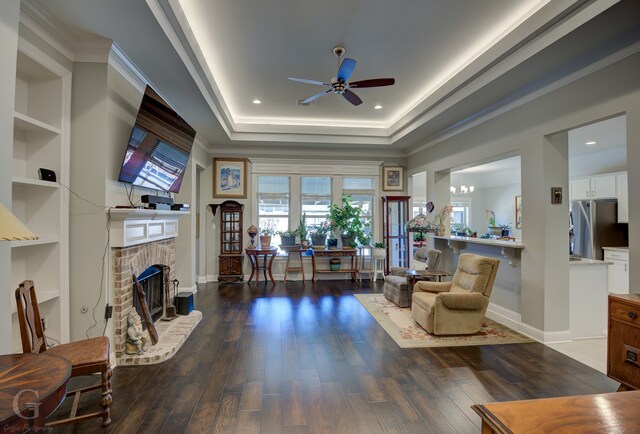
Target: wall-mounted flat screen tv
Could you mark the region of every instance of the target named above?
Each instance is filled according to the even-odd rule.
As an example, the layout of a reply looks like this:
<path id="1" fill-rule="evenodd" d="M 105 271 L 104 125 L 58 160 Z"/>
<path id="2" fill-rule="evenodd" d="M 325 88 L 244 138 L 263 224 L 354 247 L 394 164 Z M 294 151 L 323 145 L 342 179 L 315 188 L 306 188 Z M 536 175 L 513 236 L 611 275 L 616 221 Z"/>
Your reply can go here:
<path id="1" fill-rule="evenodd" d="M 196 133 L 194 129 L 175 112 L 151 87 L 147 86 L 142 101 L 125 154 L 119 177 L 119 181 L 130 183 L 137 186 L 177 193 L 180 189 L 184 173 L 186 169 Z"/>

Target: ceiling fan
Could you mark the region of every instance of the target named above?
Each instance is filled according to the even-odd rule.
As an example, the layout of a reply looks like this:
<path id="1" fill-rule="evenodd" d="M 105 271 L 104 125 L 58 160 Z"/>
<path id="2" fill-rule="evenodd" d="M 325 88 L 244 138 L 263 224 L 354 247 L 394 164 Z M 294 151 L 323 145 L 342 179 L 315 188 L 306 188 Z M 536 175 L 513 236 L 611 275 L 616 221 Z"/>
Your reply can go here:
<path id="1" fill-rule="evenodd" d="M 332 78 L 331 82 L 325 82 L 300 78 L 288 77 L 289 80 L 305 83 L 324 86 L 329 86 L 327 90 L 312 96 L 304 100 L 302 104 L 307 104 L 329 93 L 334 93 L 342 96 L 349 102 L 355 106 L 362 104 L 361 98 L 349 89 L 360 88 L 365 88 L 387 86 L 395 84 L 395 78 L 381 78 L 364 80 L 352 82 L 348 82 L 356 66 L 356 60 L 349 58 L 344 58 L 340 66 L 336 77 Z M 341 47 L 335 47 L 333 51 L 339 60 L 346 50 Z"/>

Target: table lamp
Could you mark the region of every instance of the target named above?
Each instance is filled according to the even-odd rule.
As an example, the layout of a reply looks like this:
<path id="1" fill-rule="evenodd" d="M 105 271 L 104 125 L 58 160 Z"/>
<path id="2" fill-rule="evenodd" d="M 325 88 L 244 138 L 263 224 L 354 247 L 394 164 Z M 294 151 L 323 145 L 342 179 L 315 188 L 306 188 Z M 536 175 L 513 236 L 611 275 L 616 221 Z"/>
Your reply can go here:
<path id="1" fill-rule="evenodd" d="M 36 240 L 39 237 L 34 234 L 0 202 L 0 241 Z"/>
<path id="2" fill-rule="evenodd" d="M 423 240 L 423 233 L 427 232 L 429 225 L 429 221 L 424 214 L 420 213 L 406 223 L 406 228 L 408 232 L 416 232 L 420 233 L 420 247 L 422 247 Z"/>

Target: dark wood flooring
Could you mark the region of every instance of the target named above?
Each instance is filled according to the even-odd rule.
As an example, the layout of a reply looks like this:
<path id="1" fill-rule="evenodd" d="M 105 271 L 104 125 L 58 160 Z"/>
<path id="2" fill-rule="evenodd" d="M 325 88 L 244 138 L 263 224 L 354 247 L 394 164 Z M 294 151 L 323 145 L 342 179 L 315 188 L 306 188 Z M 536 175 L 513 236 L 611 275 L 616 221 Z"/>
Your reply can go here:
<path id="1" fill-rule="evenodd" d="M 619 385 L 600 373 L 539 343 L 423 349 L 400 349 L 352 295 L 359 292 L 382 292 L 382 282 L 356 284 L 346 281 L 324 281 L 315 285 L 289 282 L 285 288 L 281 282 L 273 289 L 261 282 L 257 290 L 245 285 L 209 284 L 200 288 L 196 298 L 196 307 L 203 312 L 203 320 L 175 357 L 159 365 L 115 368 L 113 378 L 112 424 L 103 430 L 98 419 L 60 428 L 57 432 L 100 433 L 300 433 L 471 433 L 480 431 L 480 419 L 469 407 L 475 403 L 607 392 L 615 391 Z M 95 396 L 83 398 L 85 405 L 94 405 Z M 59 412 L 69 408 L 71 402 L 65 402 Z"/>

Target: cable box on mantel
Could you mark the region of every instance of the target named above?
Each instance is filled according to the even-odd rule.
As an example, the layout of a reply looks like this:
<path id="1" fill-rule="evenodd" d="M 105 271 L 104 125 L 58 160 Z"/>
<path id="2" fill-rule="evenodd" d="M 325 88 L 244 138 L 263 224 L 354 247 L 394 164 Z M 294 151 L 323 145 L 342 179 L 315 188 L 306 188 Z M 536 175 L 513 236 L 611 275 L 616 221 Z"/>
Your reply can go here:
<path id="1" fill-rule="evenodd" d="M 173 198 L 169 197 L 150 195 L 142 195 L 140 200 L 144 203 L 151 204 L 162 204 L 173 205 L 174 203 Z"/>

